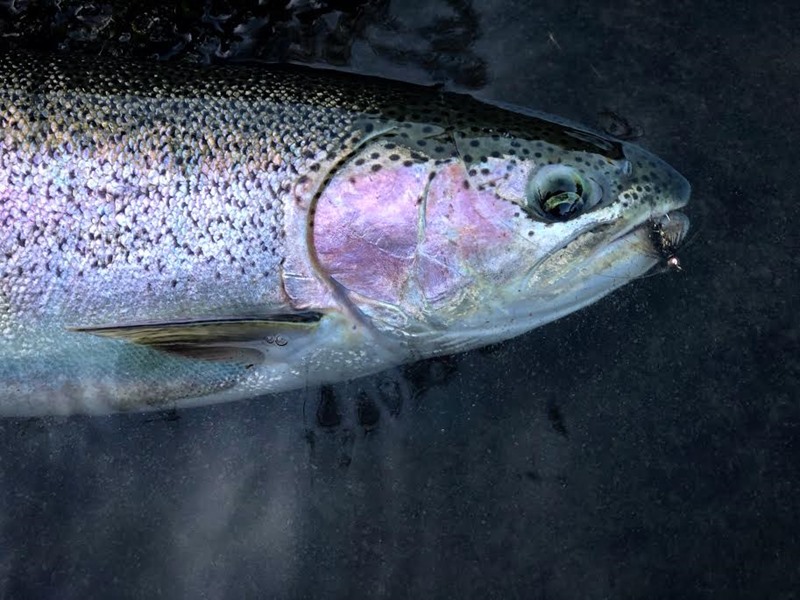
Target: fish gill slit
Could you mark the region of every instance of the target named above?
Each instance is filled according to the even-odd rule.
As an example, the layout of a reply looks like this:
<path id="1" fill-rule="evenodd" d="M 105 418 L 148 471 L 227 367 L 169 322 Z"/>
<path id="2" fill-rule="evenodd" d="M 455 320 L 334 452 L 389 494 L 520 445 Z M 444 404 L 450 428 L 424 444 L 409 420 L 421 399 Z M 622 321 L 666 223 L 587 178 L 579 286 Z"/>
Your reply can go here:
<path id="1" fill-rule="evenodd" d="M 346 288 L 323 269 L 316 250 L 314 221 L 318 204 L 324 191 L 332 180 L 357 154 L 365 145 L 376 140 L 387 137 L 397 130 L 397 125 L 392 125 L 385 129 L 370 132 L 356 143 L 330 166 L 311 198 L 306 217 L 306 244 L 309 260 L 317 276 L 326 284 L 349 317 L 363 326 L 371 330 L 376 331 L 375 327 L 351 299 Z"/>
<path id="2" fill-rule="evenodd" d="M 417 229 L 417 240 L 414 252 L 413 267 L 414 278 L 416 279 L 420 273 L 418 269 L 421 253 L 421 249 L 426 239 L 427 211 L 427 207 L 429 191 L 434 177 L 428 176 L 425 185 L 417 207 L 418 212 Z M 434 169 L 430 173 L 431 175 L 435 174 Z M 421 288 L 421 282 L 417 281 L 420 288 Z"/>
<path id="3" fill-rule="evenodd" d="M 424 243 L 426 235 L 427 213 L 428 196 L 433 179 L 433 177 L 428 177 L 419 203 L 418 210 L 417 237 L 417 250 Z"/>

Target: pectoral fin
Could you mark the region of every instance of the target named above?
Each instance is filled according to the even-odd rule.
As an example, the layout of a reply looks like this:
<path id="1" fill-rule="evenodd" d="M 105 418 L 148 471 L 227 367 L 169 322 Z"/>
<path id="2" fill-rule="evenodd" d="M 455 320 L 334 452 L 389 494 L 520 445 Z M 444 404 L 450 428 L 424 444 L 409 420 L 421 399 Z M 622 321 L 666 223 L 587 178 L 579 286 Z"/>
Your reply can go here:
<path id="1" fill-rule="evenodd" d="M 286 346 L 292 338 L 309 334 L 322 318 L 322 313 L 304 312 L 268 315 L 256 317 L 194 320 L 167 322 L 154 322 L 93 327 L 73 327 L 70 331 L 123 340 L 136 344 L 145 345 L 164 352 L 201 360 L 233 362 L 249 366 L 263 362 L 265 358 L 263 349 L 270 344 L 279 347 Z"/>

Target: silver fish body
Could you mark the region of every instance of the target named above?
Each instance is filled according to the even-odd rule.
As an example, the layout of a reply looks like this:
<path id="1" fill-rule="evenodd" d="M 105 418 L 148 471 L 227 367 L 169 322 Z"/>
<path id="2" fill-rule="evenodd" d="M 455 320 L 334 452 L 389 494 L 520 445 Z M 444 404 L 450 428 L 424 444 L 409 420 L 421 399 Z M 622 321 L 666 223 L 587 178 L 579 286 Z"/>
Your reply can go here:
<path id="1" fill-rule="evenodd" d="M 471 348 L 512 337 L 590 304 L 656 264 L 652 227 L 672 227 L 675 241 L 685 234 L 687 219 L 674 211 L 688 202 L 689 184 L 668 165 L 637 147 L 549 117 L 506 109 L 440 90 L 311 70 L 274 68 L 187 68 L 8 53 L 0 56 L 0 415 L 31 415 L 171 408 L 234 400 L 367 374 L 402 362 Z"/>

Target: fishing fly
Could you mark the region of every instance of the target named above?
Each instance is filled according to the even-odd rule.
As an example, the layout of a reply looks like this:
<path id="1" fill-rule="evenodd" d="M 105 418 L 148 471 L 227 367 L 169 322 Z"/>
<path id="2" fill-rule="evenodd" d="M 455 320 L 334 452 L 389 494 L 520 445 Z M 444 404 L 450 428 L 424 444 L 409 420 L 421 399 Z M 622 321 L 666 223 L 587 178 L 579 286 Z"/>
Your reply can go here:
<path id="1" fill-rule="evenodd" d="M 665 218 L 651 221 L 651 225 L 649 231 L 649 237 L 657 257 L 664 260 L 665 270 L 679 272 L 683 270 L 680 260 L 677 255 L 677 250 L 682 238 L 683 233 L 683 228 L 679 226 L 674 226 L 667 215 Z"/>

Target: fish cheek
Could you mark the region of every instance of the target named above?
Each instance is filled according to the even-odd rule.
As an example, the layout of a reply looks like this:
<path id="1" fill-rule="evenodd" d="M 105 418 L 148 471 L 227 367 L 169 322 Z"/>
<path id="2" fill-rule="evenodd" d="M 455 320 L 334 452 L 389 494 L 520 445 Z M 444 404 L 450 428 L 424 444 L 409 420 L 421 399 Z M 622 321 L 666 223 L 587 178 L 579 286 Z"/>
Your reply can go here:
<path id="1" fill-rule="evenodd" d="M 494 191 L 463 185 L 466 173 L 463 164 L 453 163 L 446 166 L 432 182 L 427 198 L 425 239 L 418 252 L 427 259 L 420 265 L 418 272 L 427 301 L 439 306 L 441 311 L 457 310 L 461 313 L 465 308 L 462 303 L 465 298 L 478 303 L 491 299 L 483 296 L 491 294 L 495 286 L 505 284 L 510 274 L 516 272 L 520 262 L 518 224 L 515 217 L 520 211 L 517 205 L 499 198 Z"/>
<path id="2" fill-rule="evenodd" d="M 361 169 L 352 161 L 333 177 L 316 204 L 313 229 L 313 247 L 316 265 L 322 277 L 331 279 L 370 317 L 402 326 L 432 321 L 450 326 L 480 304 L 485 294 L 491 295 L 494 283 L 504 283 L 509 269 L 516 269 L 519 256 L 509 250 L 509 245 L 517 236 L 502 211 L 514 212 L 512 205 L 489 192 L 463 186 L 466 174 L 463 163 L 456 160 L 444 163 L 422 162 L 397 169 Z"/>
<path id="3" fill-rule="evenodd" d="M 426 186 L 429 168 L 426 163 L 403 165 L 374 169 L 371 164 L 354 160 L 345 165 L 332 179 L 320 196 L 315 208 L 312 236 L 316 263 L 322 277 L 332 279 L 348 292 L 373 301 L 399 306 L 411 282 L 419 236 L 419 216 Z"/>

